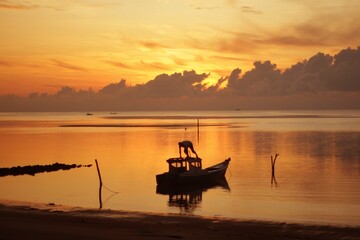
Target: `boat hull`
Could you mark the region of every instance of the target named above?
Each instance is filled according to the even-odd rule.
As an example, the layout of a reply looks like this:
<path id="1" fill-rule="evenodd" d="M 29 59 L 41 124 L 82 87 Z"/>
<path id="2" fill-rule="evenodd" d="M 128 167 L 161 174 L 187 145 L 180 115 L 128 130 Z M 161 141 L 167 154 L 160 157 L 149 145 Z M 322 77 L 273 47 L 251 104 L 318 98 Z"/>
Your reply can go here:
<path id="1" fill-rule="evenodd" d="M 156 180 L 158 185 L 172 185 L 185 184 L 183 185 L 190 184 L 205 183 L 220 179 L 225 177 L 225 174 L 229 164 L 230 160 L 229 158 L 223 162 L 213 166 L 194 173 L 189 172 L 177 173 L 170 173 L 168 172 L 161 174 L 156 175 Z"/>

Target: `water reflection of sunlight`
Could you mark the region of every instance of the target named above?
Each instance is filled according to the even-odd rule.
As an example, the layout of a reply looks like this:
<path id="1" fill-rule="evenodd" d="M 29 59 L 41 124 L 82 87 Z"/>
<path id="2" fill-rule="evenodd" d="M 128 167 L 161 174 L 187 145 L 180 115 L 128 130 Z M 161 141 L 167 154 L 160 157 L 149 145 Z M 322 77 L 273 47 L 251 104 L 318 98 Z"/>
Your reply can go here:
<path id="1" fill-rule="evenodd" d="M 177 142 L 186 139 L 193 141 L 196 151 L 203 160 L 204 167 L 210 166 L 228 157 L 232 158 L 227 177 L 232 190 L 229 194 L 224 195 L 210 189 L 204 196 L 195 195 L 191 203 L 201 203 L 201 208 L 194 204 L 196 212 L 214 213 L 216 208 L 223 216 L 238 217 L 250 216 L 283 219 L 309 216 L 315 219 L 325 218 L 314 213 L 320 213 L 337 216 L 337 221 L 350 221 L 351 214 L 359 210 L 360 195 L 358 188 L 360 181 L 359 147 L 360 137 L 359 130 L 347 131 L 347 126 L 340 128 L 341 123 L 351 121 L 337 118 L 333 130 L 330 119 L 320 122 L 322 131 L 314 131 L 312 123 L 313 119 L 288 119 L 281 121 L 257 118 L 245 119 L 200 119 L 200 141 L 197 141 L 197 133 L 196 122 L 191 119 L 168 119 L 161 122 L 178 127 L 151 127 L 158 119 L 140 120 L 133 122 L 129 120 L 105 119 L 95 114 L 89 117 L 68 115 L 60 118 L 52 115 L 48 125 L 37 122 L 38 126 L 27 123 L 23 126 L 0 125 L 1 167 L 10 167 L 16 165 L 45 164 L 57 162 L 83 164 L 93 163 L 94 159 L 99 159 L 103 179 L 111 188 L 122 193 L 115 196 L 105 204 L 107 208 L 169 212 L 167 202 L 176 202 L 165 196 L 153 194 L 156 187 L 155 174 L 167 171 L 166 159 L 178 156 Z M 96 171 L 88 169 L 71 173 L 62 172 L 34 177 L 0 178 L 0 198 L 45 202 L 53 202 L 71 205 L 98 207 L 98 179 Z M 148 124 L 150 127 L 58 128 L 58 122 L 109 124 L 117 123 L 122 124 L 129 121 L 135 124 Z M 276 164 L 276 179 L 281 187 L 271 188 L 270 182 L 271 172 L 270 156 L 276 152 L 280 154 Z M 245 124 L 249 127 L 239 128 L 227 127 L 230 121 L 241 126 Z M 182 123 L 195 125 L 180 127 Z M 281 126 L 275 122 L 284 123 L 286 128 Z M 34 119 L 26 116 L 26 121 Z M 221 201 L 222 209 L 217 205 Z M 208 126 L 201 125 L 209 122 Z M 109 194 L 102 197 L 108 198 Z"/>

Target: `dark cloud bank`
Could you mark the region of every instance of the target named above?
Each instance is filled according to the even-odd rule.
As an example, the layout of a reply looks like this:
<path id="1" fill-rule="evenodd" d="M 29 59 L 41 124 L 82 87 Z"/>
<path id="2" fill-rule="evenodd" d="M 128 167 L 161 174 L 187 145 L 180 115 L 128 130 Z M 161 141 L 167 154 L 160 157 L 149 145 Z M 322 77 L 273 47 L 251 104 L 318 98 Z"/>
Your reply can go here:
<path id="1" fill-rule="evenodd" d="M 278 70 L 276 65 L 269 61 L 255 62 L 252 70 L 244 73 L 238 68 L 233 70 L 229 76 L 219 79 L 216 85 L 208 86 L 201 81 L 209 78 L 209 74 L 199 74 L 194 71 L 186 71 L 182 73 L 162 74 L 144 84 L 132 86 L 127 85 L 125 80 L 107 85 L 97 92 L 91 90 L 76 90 L 70 87 L 63 87 L 57 93 L 52 95 L 37 93 L 33 93 L 26 97 L 21 97 L 13 95 L 0 96 L 0 111 L 94 111 L 98 110 L 105 111 L 136 110 L 233 110 L 237 108 L 242 109 L 360 109 L 360 46 L 356 49 L 344 49 L 334 56 L 322 53 L 317 54 L 308 59 L 298 63 L 283 71 Z"/>

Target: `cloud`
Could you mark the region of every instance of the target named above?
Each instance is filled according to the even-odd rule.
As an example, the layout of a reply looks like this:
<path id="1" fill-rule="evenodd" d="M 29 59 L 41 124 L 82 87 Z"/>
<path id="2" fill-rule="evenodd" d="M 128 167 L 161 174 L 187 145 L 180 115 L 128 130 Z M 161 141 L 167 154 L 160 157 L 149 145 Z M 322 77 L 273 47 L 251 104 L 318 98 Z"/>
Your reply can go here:
<path id="1" fill-rule="evenodd" d="M 218 52 L 236 54 L 246 54 L 258 52 L 262 47 L 260 43 L 259 44 L 259 39 L 261 39 L 260 35 L 249 34 L 241 32 L 235 31 L 227 32 L 227 36 L 225 38 L 225 32 L 222 38 L 216 41 L 208 42 L 198 42 L 192 41 L 194 47 L 201 49 L 212 49 Z"/>
<path id="2" fill-rule="evenodd" d="M 120 62 L 112 61 L 104 61 L 104 62 L 116 67 L 121 68 L 130 69 L 131 67 L 126 64 Z"/>
<path id="3" fill-rule="evenodd" d="M 171 57 L 171 58 L 174 62 L 176 64 L 180 66 L 186 66 L 188 65 L 186 60 L 183 59 L 178 57 Z"/>
<path id="4" fill-rule="evenodd" d="M 282 46 L 317 46 L 330 46 L 335 45 L 341 43 L 343 44 L 344 40 L 341 36 L 345 34 L 345 27 L 336 26 L 336 24 L 330 25 L 331 20 L 325 21 L 316 17 L 301 23 L 294 24 L 285 26 L 277 30 L 270 34 L 265 35 L 257 42 L 264 44 L 268 44 Z"/>
<path id="5" fill-rule="evenodd" d="M 288 35 L 283 35 L 271 36 L 261 40 L 256 41 L 259 42 L 257 43 L 276 45 L 281 46 L 299 46 L 303 47 L 308 46 L 329 46 L 329 45 L 326 41 L 322 41 L 322 39 L 316 38 L 318 39 L 308 36 L 302 36 L 287 34 Z"/>
<path id="6" fill-rule="evenodd" d="M 23 3 L 15 2 L 15 3 L 11 1 L 4 0 L 0 0 L 0 10 L 1 8 L 5 9 L 20 10 L 27 10 L 39 8 L 39 6 L 37 5 L 27 3 Z"/>
<path id="7" fill-rule="evenodd" d="M 326 81 L 330 90 L 347 91 L 360 91 L 360 46 L 356 49 L 344 49 L 334 56 L 334 64 L 330 67 L 328 71 L 324 72 L 321 76 L 321 80 Z"/>
<path id="8" fill-rule="evenodd" d="M 221 8 L 219 6 L 207 4 L 208 5 L 201 4 L 199 1 L 198 3 L 194 3 L 187 5 L 191 8 L 197 10 L 212 10 Z"/>
<path id="9" fill-rule="evenodd" d="M 156 69 L 164 71 L 171 70 L 169 69 L 171 68 L 166 65 L 160 62 L 146 62 L 142 61 L 139 63 L 139 67 L 146 69 Z"/>
<path id="10" fill-rule="evenodd" d="M 228 88 L 233 89 L 234 89 L 238 88 L 238 84 L 240 79 L 241 69 L 237 68 L 235 69 L 231 72 L 229 79 L 228 77 Z"/>
<path id="11" fill-rule="evenodd" d="M 4 67 L 22 67 L 37 68 L 41 68 L 41 66 L 37 64 L 32 64 L 21 62 L 16 61 L 0 60 L 0 68 L 1 66 Z"/>
<path id="12" fill-rule="evenodd" d="M 196 95 L 201 94 L 201 87 L 199 90 L 199 86 L 204 86 L 200 83 L 209 76 L 206 74 L 198 74 L 194 71 L 185 71 L 181 73 L 174 73 L 170 75 L 164 73 L 157 76 L 153 79 L 144 84 L 139 84 L 134 86 L 130 86 L 126 84 L 126 80 L 122 79 L 119 83 L 112 83 L 106 86 L 99 91 L 99 93 L 104 94 L 116 94 L 119 96 L 135 98 L 139 97 L 162 98 L 170 98 L 187 97 L 191 97 Z"/>
<path id="13" fill-rule="evenodd" d="M 87 72 L 87 70 L 85 68 L 71 64 L 55 59 L 50 60 L 52 61 L 54 65 L 59 67 L 62 68 L 69 69 L 67 70 L 80 71 Z"/>
<path id="14" fill-rule="evenodd" d="M 214 6 L 199 6 L 191 5 L 189 6 L 196 10 L 212 10 L 217 9 L 220 7 Z"/>
<path id="15" fill-rule="evenodd" d="M 120 82 L 116 83 L 112 83 L 106 86 L 99 91 L 99 93 L 104 94 L 119 94 L 127 88 L 126 84 L 126 80 L 122 79 Z"/>
<path id="16" fill-rule="evenodd" d="M 258 14 L 262 14 L 262 12 L 255 9 L 255 8 L 248 6 L 243 6 L 242 5 L 241 10 L 243 13 Z"/>
<path id="17" fill-rule="evenodd" d="M 247 62 L 251 61 L 250 59 L 235 57 L 223 56 L 217 55 L 212 56 L 210 57 L 215 59 L 222 60 L 227 60 L 241 62 Z"/>
<path id="18" fill-rule="evenodd" d="M 36 9 L 45 8 L 59 11 L 63 11 L 64 9 L 58 7 L 46 5 L 42 5 L 32 4 L 28 2 L 30 1 L 14 1 L 4 0 L 0 0 L 0 9 L 17 10 L 32 10 Z"/>
<path id="19" fill-rule="evenodd" d="M 281 49 L 288 48 L 290 52 L 298 52 L 305 48 L 307 52 L 309 48 L 333 50 L 342 48 L 344 46 L 349 46 L 353 47 L 359 45 L 360 35 L 360 16 L 358 13 L 358 6 L 354 7 L 347 3 L 333 5 L 324 7 L 314 2 L 316 6 L 310 8 L 306 15 L 300 16 L 301 11 L 294 8 L 289 10 L 294 16 L 284 23 L 265 25 L 260 23 L 256 17 L 257 16 L 243 17 L 247 24 L 247 28 L 237 28 L 236 25 L 232 28 L 224 29 L 217 29 L 219 32 L 217 40 L 189 41 L 189 45 L 199 49 L 204 49 L 227 53 L 238 54 L 243 56 L 250 54 L 260 56 L 265 52 L 273 51 L 278 48 Z M 256 11 L 258 9 L 243 5 L 238 7 L 240 11 Z"/>
<path id="20" fill-rule="evenodd" d="M 112 7 L 120 5 L 118 4 L 120 3 L 113 2 L 91 3 L 88 1 L 72 1 L 68 3 L 65 3 L 65 5 L 60 7 L 61 6 L 44 5 L 32 4 L 31 1 L 18 1 L 4 0 L 0 0 L 0 9 L 17 10 L 31 10 L 45 8 L 47 9 L 51 9 L 59 11 L 63 11 L 67 8 L 71 8 L 71 5 L 77 4 L 83 7 L 99 8 L 100 7 Z"/>
<path id="21" fill-rule="evenodd" d="M 172 98 L 177 97 L 198 95 L 200 93 L 199 89 L 194 86 L 201 84 L 201 80 L 202 81 L 208 77 L 208 74 L 198 74 L 194 71 L 185 71 L 182 73 L 175 73 L 171 75 L 163 74 L 159 75 L 152 80 L 141 86 L 141 90 L 146 96 L 157 97 L 161 98 L 162 97 L 168 97 Z"/>
<path id="22" fill-rule="evenodd" d="M 251 70 L 244 72 L 239 68 L 235 68 L 228 76 L 221 77 L 214 85 L 210 86 L 205 83 L 211 74 L 205 73 L 197 73 L 193 70 L 167 74 L 159 74 L 153 79 L 143 84 L 130 85 L 123 79 L 117 83 L 109 84 L 97 92 L 90 90 L 77 90 L 68 86 L 64 86 L 55 94 L 32 93 L 27 97 L 20 97 L 12 95 L 0 96 L 0 111 L 93 111 L 98 110 L 105 111 L 128 110 L 229 110 L 236 108 L 247 109 L 309 109 L 360 108 L 360 47 L 354 49 L 350 48 L 344 49 L 333 56 L 322 53 L 318 53 L 309 58 L 295 64 L 281 72 L 272 61 L 255 61 Z"/>
<path id="23" fill-rule="evenodd" d="M 271 34 L 267 33 L 258 41 L 261 43 L 282 46 L 324 46 L 343 46 L 344 43 L 351 45 L 358 44 L 360 37 L 360 16 L 357 11 L 355 13 L 348 9 L 345 9 L 344 12 L 339 13 L 333 12 L 329 13 L 320 11 L 312 16 L 299 22 L 285 25 L 278 29 L 274 30 Z"/>
<path id="24" fill-rule="evenodd" d="M 273 64 L 269 61 L 262 62 L 256 61 L 253 69 L 247 72 L 241 77 L 240 76 L 241 69 L 235 69 L 232 73 L 229 79 L 228 84 L 228 89 L 238 95 L 271 95 L 275 92 L 281 75 L 280 70 L 276 69 L 276 64 Z"/>
<path id="25" fill-rule="evenodd" d="M 325 72 L 329 70 L 331 66 L 333 61 L 333 57 L 327 54 L 319 53 L 308 59 L 298 63 L 285 71 L 282 75 L 282 81 L 287 84 L 283 84 L 282 89 L 285 94 L 295 94 L 303 92 L 319 92 L 327 90 L 327 84 L 326 80 L 322 80 L 321 77 Z"/>
<path id="26" fill-rule="evenodd" d="M 0 60 L 0 66 L 9 67 L 15 66 L 14 65 L 14 64 L 8 61 Z"/>
<path id="27" fill-rule="evenodd" d="M 72 1 L 82 6 L 87 7 L 92 7 L 96 8 L 101 7 L 111 7 L 118 6 L 122 4 L 120 1 L 116 2 L 117 1 L 105 1 L 97 2 L 97 3 L 85 0 L 86 1 L 80 1 L 76 0 L 78 1 Z"/>
<path id="28" fill-rule="evenodd" d="M 76 93 L 76 90 L 73 88 L 66 86 L 64 87 L 62 87 L 56 94 L 56 96 L 59 96 L 68 95 L 68 96 L 73 94 Z"/>
<path id="29" fill-rule="evenodd" d="M 149 49 L 158 49 L 167 48 L 166 46 L 160 43 L 149 41 L 142 41 L 141 40 L 140 45 L 145 47 Z"/>
<path id="30" fill-rule="evenodd" d="M 282 72 L 273 64 L 269 61 L 261 62 L 254 62 L 254 68 L 246 73 L 240 77 L 241 69 L 235 69 L 231 74 L 228 80 L 228 84 L 225 90 L 237 95 L 246 96 L 285 96 L 309 93 L 319 93 L 335 91 L 360 91 L 360 47 L 356 49 L 348 48 L 341 51 L 333 57 L 328 54 L 318 53 L 308 59 L 294 65 Z"/>

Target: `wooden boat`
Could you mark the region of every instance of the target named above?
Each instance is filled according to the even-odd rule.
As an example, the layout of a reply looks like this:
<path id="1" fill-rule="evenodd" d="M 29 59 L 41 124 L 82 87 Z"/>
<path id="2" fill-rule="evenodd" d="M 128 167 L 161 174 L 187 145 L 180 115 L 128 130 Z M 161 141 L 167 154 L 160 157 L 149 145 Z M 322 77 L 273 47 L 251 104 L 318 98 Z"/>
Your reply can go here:
<path id="1" fill-rule="evenodd" d="M 228 166 L 231 159 L 229 158 L 220 163 L 210 167 L 202 169 L 202 163 L 200 158 L 193 158 L 189 157 L 184 159 L 182 158 L 171 158 L 167 160 L 169 167 L 169 171 L 162 174 L 156 175 L 156 180 L 158 185 L 165 185 L 188 184 L 193 184 L 204 183 L 212 181 L 220 178 L 224 178 Z"/>

